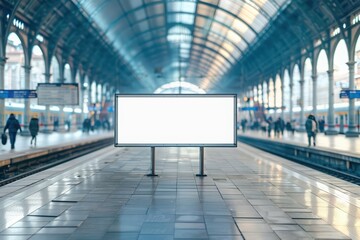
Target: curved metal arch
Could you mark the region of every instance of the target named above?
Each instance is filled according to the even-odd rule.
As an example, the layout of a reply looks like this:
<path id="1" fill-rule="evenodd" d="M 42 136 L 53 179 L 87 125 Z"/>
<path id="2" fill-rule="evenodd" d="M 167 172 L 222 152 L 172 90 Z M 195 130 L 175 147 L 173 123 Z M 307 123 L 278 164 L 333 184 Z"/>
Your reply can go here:
<path id="1" fill-rule="evenodd" d="M 63 18 L 61 18 L 58 22 L 58 23 L 51 32 L 52 37 L 53 36 L 56 35 L 58 36 L 53 39 L 52 39 L 56 47 L 57 45 L 58 47 L 58 43 L 60 42 L 60 40 L 64 38 L 63 33 L 66 30 L 70 28 L 70 27 L 68 24 L 69 20 L 73 19 L 73 15 L 72 17 L 71 14 L 69 14 Z M 56 48 L 55 46 L 54 51 Z M 54 33 L 56 32 L 57 34 Z"/>
<path id="2" fill-rule="evenodd" d="M 295 30 L 292 26 L 294 23 L 289 22 L 287 19 L 283 19 L 283 20 L 280 21 L 284 23 L 285 23 L 289 32 L 289 34 L 291 34 L 295 37 L 297 38 L 300 43 L 303 42 L 303 38 L 302 34 L 299 34 L 297 30 L 296 32 Z M 280 18 L 284 18 L 286 16 L 280 15 L 279 16 Z M 245 58 L 243 58 L 243 61 L 245 61 Z M 270 23 L 271 25 L 271 20 Z M 287 43 L 286 45 L 288 45 Z M 264 59 L 263 61 L 265 61 Z M 261 42 L 261 39 L 260 40 Z M 253 52 L 252 53 L 253 55 Z"/>
<path id="3" fill-rule="evenodd" d="M 292 68 L 292 78 L 294 81 L 295 68 L 297 67 L 299 71 L 299 75 L 301 80 L 301 67 L 299 63 L 295 63 Z"/>
<path id="4" fill-rule="evenodd" d="M 237 33 L 234 29 L 227 25 L 222 22 L 221 22 L 210 17 L 209 16 L 203 15 L 197 13 L 196 12 L 195 17 L 197 17 L 199 16 L 217 23 L 228 29 L 232 31 L 238 36 L 246 43 L 247 47 L 249 47 L 250 43 L 242 36 Z M 166 28 L 165 24 L 164 26 L 153 28 L 149 28 L 148 30 L 144 31 L 139 34 L 136 34 L 136 35 L 135 39 L 139 39 L 143 34 L 146 34 L 153 31 L 154 29 L 158 30 L 163 28 L 167 29 Z M 126 29 L 122 29 L 122 32 L 123 30 L 126 34 L 127 29 L 129 29 L 128 33 L 129 32 L 131 31 L 133 26 L 149 20 L 149 19 L 158 17 L 164 15 L 158 14 L 156 15 L 152 15 L 152 17 L 146 19 L 138 22 L 137 23 L 130 26 Z M 182 23 L 175 23 L 171 25 L 177 26 L 175 25 L 183 26 L 187 28 L 189 28 L 189 25 Z M 126 44 L 124 48 L 126 48 L 130 45 L 130 46 L 135 43 L 132 40 L 130 44 L 127 44 Z M 192 25 L 189 30 L 191 31 L 192 29 L 194 30 L 196 29 L 196 25 Z M 209 28 L 209 32 L 215 32 L 210 29 Z M 193 33 L 191 36 L 194 37 Z"/>
<path id="5" fill-rule="evenodd" d="M 282 70 L 283 82 L 285 80 L 286 72 L 289 78 L 289 84 L 291 80 L 290 73 L 290 72 L 288 68 L 289 66 L 288 67 L 284 67 L 283 72 Z"/>
<path id="6" fill-rule="evenodd" d="M 336 37 L 338 38 L 333 39 L 332 46 L 332 51 L 329 52 L 331 53 L 329 57 L 331 62 L 329 62 L 329 66 L 335 67 L 334 66 L 335 54 L 339 44 L 342 41 L 340 40 L 344 40 L 346 47 L 347 52 L 348 50 L 348 45 L 346 40 L 340 37 Z M 348 53 L 348 59 L 350 56 L 348 51 Z"/>
<path id="7" fill-rule="evenodd" d="M 124 14 L 120 16 L 112 22 L 109 25 L 107 29 L 105 29 L 104 34 L 105 34 L 115 25 L 128 15 L 129 15 L 142 8 L 147 8 L 148 6 L 157 5 L 160 3 L 158 2 L 152 2 L 150 3 L 144 4 L 137 8 L 131 9 L 133 10 L 128 11 Z M 258 35 L 258 32 L 257 32 L 247 23 L 245 21 L 234 14 L 224 9 L 212 4 L 204 2 L 202 2 L 200 3 L 211 7 L 212 7 L 216 9 L 220 9 L 228 14 L 242 22 L 244 24 L 256 34 L 254 35 Z M 164 10 L 164 14 L 155 14 L 157 15 L 166 16 L 166 10 Z M 199 15 L 197 12 L 194 13 L 190 15 L 194 15 L 195 17 Z M 185 13 L 183 12 L 171 12 L 174 13 Z M 148 17 L 145 19 L 150 19 L 153 17 L 152 16 L 150 18 Z M 245 4 L 245 1 L 244 0 L 240 0 L 243 1 Z"/>
<path id="8" fill-rule="evenodd" d="M 294 1 L 294 3 L 300 11 L 303 17 L 309 21 L 312 22 L 313 20 L 313 15 L 311 15 L 310 16 L 309 11 L 305 11 L 303 8 L 303 5 L 296 1 Z M 314 25 L 312 25 L 306 24 L 307 28 L 311 30 L 313 34 L 315 33 L 319 38 L 323 43 L 322 35 L 321 34 L 321 30 L 323 29 L 319 29 Z M 313 40 L 312 39 L 309 35 L 309 40 Z M 311 9 L 310 11 L 312 11 Z"/>
<path id="9" fill-rule="evenodd" d="M 319 51 L 316 52 L 316 54 L 314 54 L 314 63 L 316 66 L 317 67 L 319 62 L 319 58 L 321 53 L 322 52 L 324 51 L 326 58 L 326 60 L 329 66 L 329 64 L 328 55 L 325 49 L 324 48 L 320 48 Z M 318 71 L 318 68 L 317 69 Z"/>
<path id="10" fill-rule="evenodd" d="M 336 23 L 340 30 L 340 35 L 341 33 L 342 37 L 345 41 L 348 48 L 348 52 L 349 52 L 350 48 L 349 49 L 347 38 L 341 23 L 339 20 L 339 15 L 338 17 L 335 13 L 340 10 L 338 9 L 333 9 L 337 7 L 333 5 L 334 1 L 329 1 L 323 1 L 325 6 L 329 11 L 333 18 L 336 22 Z"/>
<path id="11" fill-rule="evenodd" d="M 20 40 L 23 53 L 24 57 L 25 57 L 24 60 L 24 65 L 26 62 L 26 58 L 28 57 L 27 55 L 28 53 L 26 51 L 27 45 L 26 47 L 25 41 L 21 35 L 18 29 L 14 27 L 15 28 L 10 28 L 10 32 L 9 33 L 5 38 L 5 44 L 4 48 L 5 47 L 4 55 L 6 58 L 6 51 L 8 43 L 8 40 L 11 33 L 14 33 L 19 39 Z"/>
<path id="12" fill-rule="evenodd" d="M 15 18 L 17 11 L 22 0 L 17 0 L 17 1 L 13 7 L 13 9 L 11 9 L 11 12 L 8 20 L 8 24 L 7 24 L 4 36 L 8 37 L 8 36 L 11 31 L 11 29 L 12 23 Z"/>
<path id="13" fill-rule="evenodd" d="M 204 53 L 201 51 L 196 50 L 197 53 L 198 51 L 200 55 L 201 54 L 208 56 L 209 57 L 206 60 L 206 64 L 205 68 L 208 68 L 212 65 L 210 64 L 215 62 L 210 62 L 208 59 L 212 58 L 210 57 L 213 57 L 206 53 Z M 162 55 L 158 54 L 149 54 L 151 55 L 147 55 L 149 60 L 155 60 L 157 59 Z M 193 66 L 187 66 L 182 68 L 186 72 L 195 67 Z M 200 64 L 199 63 L 198 68 L 199 66 L 198 71 L 202 71 L 207 72 L 207 70 L 202 68 Z M 219 66 L 219 64 L 216 60 L 216 65 Z M 154 50 L 153 52 L 158 52 Z"/>
<path id="14" fill-rule="evenodd" d="M 219 49 L 221 49 L 225 51 L 230 54 L 235 61 L 235 63 L 234 64 L 230 63 L 233 67 L 237 63 L 239 62 L 237 58 L 236 58 L 227 50 L 217 43 L 213 41 L 207 40 L 206 41 L 215 45 L 219 47 Z M 192 45 L 202 46 L 207 49 L 211 49 L 208 46 L 201 44 L 196 43 L 192 41 L 191 44 Z M 143 52 L 144 48 L 142 50 L 137 53 L 136 54 L 136 55 L 131 58 L 137 58 L 137 56 L 141 54 Z M 158 37 L 152 39 L 156 40 L 162 38 L 164 38 L 164 36 L 156 36 Z M 205 38 L 196 37 L 196 38 L 203 39 Z M 243 53 L 243 51 L 239 50 L 239 52 Z M 222 54 L 218 53 L 220 55 L 224 57 L 225 58 Z M 190 53 L 192 51 L 192 47 L 191 49 Z M 149 47 L 149 46 L 145 48 L 145 49 Z M 238 49 L 236 46 L 235 47 Z"/>
<path id="15" fill-rule="evenodd" d="M 313 60 L 311 56 L 307 54 L 305 56 L 304 54 L 302 61 L 301 59 L 302 70 L 305 74 L 306 63 L 308 59 L 310 60 L 311 72 L 313 68 Z"/>
<path id="16" fill-rule="evenodd" d="M 215 50 L 204 45 L 201 45 L 196 43 L 192 43 L 193 45 L 200 46 L 202 48 L 208 49 L 209 50 L 221 56 L 232 66 L 235 65 L 233 64 L 224 56 L 220 53 L 219 52 L 215 52 Z M 153 46 L 149 46 L 145 48 L 142 49 L 144 50 L 140 52 L 139 52 L 133 57 L 131 58 L 135 59 L 141 54 L 146 51 L 144 51 L 145 50 L 151 47 L 153 48 Z M 192 47 L 190 52 L 193 51 Z M 226 51 L 228 50 L 223 49 Z"/>
<path id="17" fill-rule="evenodd" d="M 34 37 L 36 40 L 37 33 L 38 35 L 40 31 L 43 24 L 46 20 L 48 16 L 50 16 L 52 11 L 51 10 L 55 8 L 61 4 L 61 1 L 57 2 L 56 6 L 54 2 L 55 1 L 46 1 L 45 0 L 46 4 L 41 4 L 42 8 L 39 8 L 34 15 L 35 17 L 33 18 L 37 19 L 40 18 L 40 20 L 33 26 L 37 26 L 36 27 L 34 31 Z M 40 15 L 40 17 L 37 16 Z"/>
<path id="18" fill-rule="evenodd" d="M 244 54 L 244 51 L 239 48 L 235 43 L 228 40 L 226 38 L 224 35 L 221 35 L 214 31 L 208 31 L 224 39 L 223 43 L 224 42 L 228 41 L 230 43 L 242 54 Z M 194 38 L 196 38 L 204 40 L 205 42 L 209 42 L 214 43 L 214 42 L 207 39 L 207 38 L 195 36 L 191 36 L 192 38 L 193 39 L 189 42 L 193 43 Z M 132 41 L 130 44 L 125 46 L 124 48 L 126 49 L 131 48 L 131 46 L 135 44 L 139 44 L 139 42 L 135 41 Z M 165 38 L 166 40 L 167 35 L 157 35 L 156 37 L 151 39 L 152 40 L 156 40 L 161 38 Z M 137 36 L 136 39 L 140 38 L 142 34 L 150 33 L 153 31 L 147 31 L 145 32 L 144 32 L 140 35 Z M 238 62 L 238 59 L 234 57 L 235 62 Z M 141 41 L 140 43 L 144 43 L 146 41 Z M 232 53 L 229 54 L 232 56 Z M 159 28 L 155 28 L 153 29 L 157 29 Z M 244 39 L 242 38 L 241 38 L 242 40 Z M 161 28 L 163 27 L 158 27 Z M 229 53 L 227 50 L 226 51 Z"/>
<path id="19" fill-rule="evenodd" d="M 46 71 L 46 66 L 47 62 L 46 64 L 46 58 L 45 53 L 42 47 L 38 44 L 34 44 L 32 47 L 32 50 L 31 51 L 33 52 L 35 46 L 38 46 L 40 48 L 42 55 L 42 56 L 44 63 L 45 69 Z M 32 56 L 33 58 L 33 53 Z"/>
<path id="20" fill-rule="evenodd" d="M 357 42 L 359 42 L 360 40 L 360 28 L 359 26 L 355 33 L 353 37 L 353 40 L 355 41 L 352 41 L 353 43 L 350 50 L 349 55 L 350 60 L 351 59 L 355 59 L 355 54 Z M 350 58 L 350 54 L 351 54 L 351 58 Z"/>
<path id="21" fill-rule="evenodd" d="M 211 64 L 215 62 L 215 60 L 212 55 L 209 54 L 205 52 L 195 50 L 194 53 L 199 53 L 197 54 L 202 55 L 200 56 L 196 56 L 194 59 L 193 57 L 189 63 L 195 61 L 196 66 L 201 66 L 199 62 L 196 62 L 197 59 L 199 61 L 203 59 L 202 56 L 204 56 L 206 56 L 206 58 L 204 58 L 207 64 L 209 64 L 209 68 Z M 214 61 L 209 61 L 212 59 Z M 193 67 L 192 65 L 191 67 Z"/>

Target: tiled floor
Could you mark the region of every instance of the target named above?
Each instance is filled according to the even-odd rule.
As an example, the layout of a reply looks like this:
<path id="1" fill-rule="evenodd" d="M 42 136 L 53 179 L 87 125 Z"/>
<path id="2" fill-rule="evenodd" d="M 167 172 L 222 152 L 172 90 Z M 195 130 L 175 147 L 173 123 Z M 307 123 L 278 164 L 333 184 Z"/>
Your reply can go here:
<path id="1" fill-rule="evenodd" d="M 360 239 L 360 187 L 260 151 L 240 143 L 238 148 L 205 148 L 205 170 L 208 177 L 195 177 L 198 171 L 198 148 L 156 148 L 156 172 L 159 177 L 150 177 L 144 176 L 149 172 L 150 148 L 118 148 L 110 147 L 56 167 L 0 188 L 0 239 L 119 239 L 154 239 L 158 240 L 169 239 L 290 239 Z"/>

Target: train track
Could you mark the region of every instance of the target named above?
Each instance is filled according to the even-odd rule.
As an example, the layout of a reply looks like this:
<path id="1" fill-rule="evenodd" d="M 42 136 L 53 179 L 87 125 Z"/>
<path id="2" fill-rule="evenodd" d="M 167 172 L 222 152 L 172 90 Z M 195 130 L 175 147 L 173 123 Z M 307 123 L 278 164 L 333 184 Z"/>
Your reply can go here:
<path id="1" fill-rule="evenodd" d="M 71 160 L 90 153 L 113 144 L 113 138 L 107 138 L 99 140 L 95 141 L 84 144 L 75 145 L 65 148 L 61 148 L 57 150 L 51 151 L 50 150 L 48 154 L 26 159 L 22 161 L 5 166 L 0 169 L 0 187 L 10 183 L 33 174 L 40 172 L 58 165 Z"/>
<path id="2" fill-rule="evenodd" d="M 272 141 L 268 140 L 260 139 L 238 136 L 238 141 L 273 154 L 295 162 L 311 168 L 321 172 L 355 184 L 360 186 L 360 176 L 356 175 L 357 171 L 349 169 L 338 169 L 334 166 L 326 165 L 328 161 L 321 163 L 320 159 L 323 152 L 327 159 L 341 161 L 338 156 L 340 154 L 334 153 L 334 159 L 330 158 L 331 153 L 316 149 L 311 148 L 311 149 L 300 147 L 294 145 L 283 143 L 279 143 Z M 306 151 L 317 151 L 318 158 L 315 162 L 310 158 L 311 154 L 307 153 L 306 155 Z M 293 155 L 288 153 L 296 152 L 297 151 L 303 151 L 302 155 L 298 153 Z"/>

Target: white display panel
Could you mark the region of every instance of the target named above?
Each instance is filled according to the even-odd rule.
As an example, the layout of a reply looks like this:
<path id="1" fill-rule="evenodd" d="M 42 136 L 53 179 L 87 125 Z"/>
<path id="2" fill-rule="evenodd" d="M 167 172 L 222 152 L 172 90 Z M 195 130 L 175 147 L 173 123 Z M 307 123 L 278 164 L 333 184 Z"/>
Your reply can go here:
<path id="1" fill-rule="evenodd" d="M 37 87 L 38 106 L 39 105 L 79 105 L 79 87 L 77 83 L 39 83 Z"/>
<path id="2" fill-rule="evenodd" d="M 115 100 L 116 113 L 115 142 L 115 146 L 236 146 L 236 95 L 169 95 L 116 95 Z"/>

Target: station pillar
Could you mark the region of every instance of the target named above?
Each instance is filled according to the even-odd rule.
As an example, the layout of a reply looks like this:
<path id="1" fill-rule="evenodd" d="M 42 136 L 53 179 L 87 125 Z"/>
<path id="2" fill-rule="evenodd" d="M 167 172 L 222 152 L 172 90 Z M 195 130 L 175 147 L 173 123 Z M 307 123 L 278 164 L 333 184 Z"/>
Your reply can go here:
<path id="1" fill-rule="evenodd" d="M 303 77 L 302 75 L 300 82 L 299 80 L 300 88 L 300 106 L 301 108 L 300 113 L 300 117 L 299 121 L 300 127 L 298 130 L 298 131 L 303 132 L 305 132 L 305 120 L 304 103 L 304 82 L 305 82 Z"/>
<path id="2" fill-rule="evenodd" d="M 290 82 L 289 86 L 290 90 L 290 96 L 289 111 L 289 121 L 292 122 L 293 120 L 293 85 L 294 87 L 292 75 L 291 73 L 290 78 Z"/>
<path id="3" fill-rule="evenodd" d="M 30 136 L 29 126 L 30 118 L 30 100 L 29 98 L 25 98 L 24 101 L 24 105 L 23 120 L 22 125 L 23 123 L 22 131 L 21 135 L 26 136 Z M 24 67 L 23 65 L 25 72 L 25 89 L 30 89 L 30 80 L 31 66 L 29 65 L 25 65 Z"/>
<path id="4" fill-rule="evenodd" d="M 345 133 L 346 137 L 357 137 L 359 136 L 359 132 L 357 132 L 355 118 L 355 99 L 350 99 L 349 97 L 349 104 L 348 117 L 349 115 L 348 122 L 348 131 Z M 354 61 L 350 61 L 352 62 L 348 62 L 347 64 L 349 68 L 349 90 L 355 90 L 354 70 L 354 67 L 356 62 Z"/>
<path id="5" fill-rule="evenodd" d="M 313 100 L 312 104 L 313 106 L 313 111 L 312 109 L 314 116 L 318 117 L 317 116 L 317 75 L 313 75 L 312 77 L 313 89 L 312 88 L 313 92 L 313 97 L 312 101 Z M 319 120 L 318 118 L 317 120 Z"/>
<path id="6" fill-rule="evenodd" d="M 325 132 L 326 135 L 337 135 L 338 133 L 339 132 L 335 129 L 334 112 L 334 78 L 333 73 L 334 75 L 334 70 L 332 69 L 327 71 L 328 75 L 329 84 L 328 101 L 329 106 L 328 111 L 328 120 L 327 118 L 328 123 L 328 127 L 326 131 Z"/>
<path id="7" fill-rule="evenodd" d="M 50 125 L 50 105 L 45 105 L 44 123 L 44 128 L 42 132 L 47 133 L 51 133 L 54 131 L 49 127 Z M 43 74 L 45 75 L 45 83 L 49 83 L 50 81 L 51 74 L 47 72 L 47 73 Z"/>
<path id="8" fill-rule="evenodd" d="M 2 132 L 4 127 L 5 127 L 6 120 L 5 111 L 5 99 L 0 99 L 0 131 Z M 4 72 L 5 62 L 6 62 L 5 58 L 1 58 L 0 56 L 0 89 L 4 89 L 5 83 Z"/>

